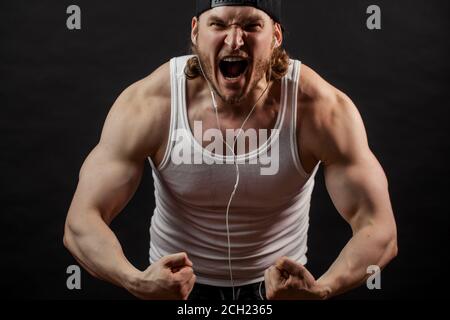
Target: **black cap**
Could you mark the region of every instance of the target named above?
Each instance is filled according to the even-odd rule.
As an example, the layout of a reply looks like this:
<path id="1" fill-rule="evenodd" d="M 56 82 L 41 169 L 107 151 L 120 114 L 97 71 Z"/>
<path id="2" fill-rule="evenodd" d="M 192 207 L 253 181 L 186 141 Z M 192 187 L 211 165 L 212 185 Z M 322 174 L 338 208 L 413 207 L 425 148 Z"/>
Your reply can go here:
<path id="1" fill-rule="evenodd" d="M 275 22 L 281 23 L 281 0 L 196 0 L 196 16 L 198 17 L 204 12 L 213 8 L 223 6 L 251 6 L 259 9 L 263 11 L 269 15 Z"/>

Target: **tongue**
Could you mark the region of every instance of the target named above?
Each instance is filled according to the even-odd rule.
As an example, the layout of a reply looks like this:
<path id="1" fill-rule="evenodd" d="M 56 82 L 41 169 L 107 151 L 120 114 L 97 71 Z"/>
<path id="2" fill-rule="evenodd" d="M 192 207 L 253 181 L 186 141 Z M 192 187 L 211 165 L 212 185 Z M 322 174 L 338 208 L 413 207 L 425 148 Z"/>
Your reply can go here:
<path id="1" fill-rule="evenodd" d="M 239 76 L 244 72 L 246 67 L 246 63 L 245 61 L 237 62 L 232 62 L 222 61 L 220 65 L 222 69 L 223 74 L 228 78 L 235 78 Z"/>
<path id="2" fill-rule="evenodd" d="M 228 75 L 232 78 L 238 77 L 241 73 L 242 68 L 241 67 L 239 63 L 228 63 L 227 70 L 227 75 Z"/>

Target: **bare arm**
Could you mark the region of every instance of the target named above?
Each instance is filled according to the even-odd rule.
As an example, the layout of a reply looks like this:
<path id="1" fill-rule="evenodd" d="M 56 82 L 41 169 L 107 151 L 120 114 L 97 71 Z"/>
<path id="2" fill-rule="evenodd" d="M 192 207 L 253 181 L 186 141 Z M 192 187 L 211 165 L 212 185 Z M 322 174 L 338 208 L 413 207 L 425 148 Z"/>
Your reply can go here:
<path id="1" fill-rule="evenodd" d="M 355 106 L 344 94 L 338 92 L 335 102 L 329 108 L 326 115 L 317 122 L 320 131 L 317 155 L 324 163 L 325 180 L 327 189 L 335 206 L 339 212 L 352 228 L 353 236 L 329 269 L 317 282 L 331 289 L 331 295 L 339 294 L 362 284 L 367 278 L 367 266 L 376 265 L 382 268 L 397 254 L 397 243 L 396 226 L 389 197 L 387 179 L 381 166 L 369 148 L 363 123 Z"/>
<path id="2" fill-rule="evenodd" d="M 124 255 L 119 242 L 109 226 L 114 217 L 126 204 L 136 189 L 141 177 L 143 166 L 142 162 L 113 158 L 105 142 L 100 142 L 87 158 L 80 172 L 79 183 L 70 208 L 68 214 L 65 227 L 64 244 L 85 269 L 98 278 L 109 281 L 123 287 L 137 271 L 128 261 Z"/>
<path id="3" fill-rule="evenodd" d="M 112 108 L 105 123 L 99 144 L 94 149 L 86 159 L 80 171 L 79 182 L 68 213 L 65 228 L 64 242 L 66 246 L 81 264 L 93 275 L 121 286 L 133 276 L 137 271 L 127 260 L 116 237 L 108 226 L 116 216 L 122 210 L 133 195 L 137 188 L 141 178 L 145 158 L 151 151 L 151 144 L 145 144 L 142 136 L 150 134 L 141 121 L 139 114 L 145 113 L 140 105 L 140 98 L 136 97 L 138 89 L 135 85 L 124 92 L 118 99 Z M 150 127 L 152 119 L 147 117 Z"/>
<path id="4" fill-rule="evenodd" d="M 298 131 L 303 165 L 308 169 L 312 169 L 320 159 L 324 165 L 325 177 L 327 189 L 336 208 L 352 229 L 353 235 L 338 257 L 326 273 L 318 280 L 302 265 L 286 257 L 282 257 L 265 273 L 267 297 L 271 299 L 325 299 L 344 292 L 362 284 L 367 277 L 367 267 L 373 265 L 383 268 L 397 253 L 397 245 L 396 226 L 389 198 L 387 179 L 381 166 L 369 148 L 366 134 L 362 120 L 356 108 L 349 98 L 328 84 L 309 68 L 304 65 L 300 84 L 299 105 L 301 105 L 301 124 Z"/>
<path id="5" fill-rule="evenodd" d="M 109 226 L 112 221 L 123 209 L 132 197 L 140 183 L 144 164 L 148 156 L 157 157 L 164 146 L 162 142 L 167 140 L 167 127 L 170 115 L 170 92 L 166 91 L 169 84 L 168 66 L 164 65 L 148 78 L 128 88 L 117 100 L 110 112 L 105 123 L 99 144 L 94 149 L 87 158 L 82 167 L 77 188 L 67 216 L 65 227 L 64 244 L 82 266 L 92 275 L 125 288 L 137 296 L 143 298 L 186 298 L 195 282 L 191 263 L 184 252 L 165 257 L 142 272 L 136 269 L 127 259 L 117 238 Z"/>

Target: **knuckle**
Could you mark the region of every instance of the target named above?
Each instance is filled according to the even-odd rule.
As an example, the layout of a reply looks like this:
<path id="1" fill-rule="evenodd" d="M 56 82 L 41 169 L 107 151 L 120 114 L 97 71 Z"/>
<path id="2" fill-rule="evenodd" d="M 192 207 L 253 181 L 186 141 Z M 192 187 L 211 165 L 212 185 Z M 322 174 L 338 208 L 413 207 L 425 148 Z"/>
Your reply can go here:
<path id="1" fill-rule="evenodd" d="M 288 257 L 284 256 L 283 256 L 278 259 L 278 263 L 283 264 L 288 260 Z"/>
<path id="2" fill-rule="evenodd" d="M 160 258 L 160 260 L 155 263 L 158 263 L 164 265 L 169 261 L 169 258 L 167 256 L 163 256 L 165 257 Z"/>
<path id="3" fill-rule="evenodd" d="M 180 252 L 179 254 L 181 258 L 186 259 L 187 257 L 187 256 L 186 252 Z"/>

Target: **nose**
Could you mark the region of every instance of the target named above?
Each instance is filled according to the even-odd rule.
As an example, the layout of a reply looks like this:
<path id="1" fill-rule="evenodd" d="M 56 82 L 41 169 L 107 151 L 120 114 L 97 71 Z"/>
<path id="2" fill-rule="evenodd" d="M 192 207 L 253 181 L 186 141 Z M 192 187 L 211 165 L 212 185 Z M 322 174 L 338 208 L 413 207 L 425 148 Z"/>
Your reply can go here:
<path id="1" fill-rule="evenodd" d="M 232 26 L 229 31 L 225 40 L 225 42 L 233 51 L 238 49 L 244 45 L 243 34 L 243 32 L 241 28 L 236 26 Z"/>

